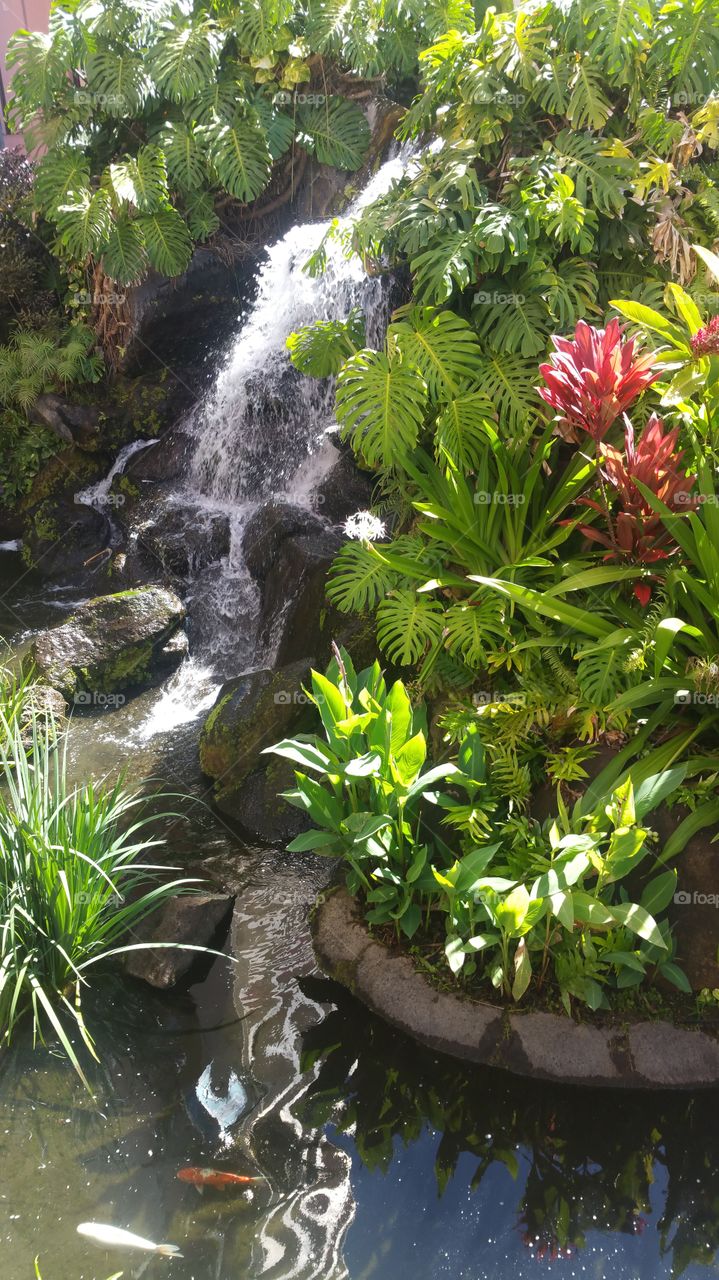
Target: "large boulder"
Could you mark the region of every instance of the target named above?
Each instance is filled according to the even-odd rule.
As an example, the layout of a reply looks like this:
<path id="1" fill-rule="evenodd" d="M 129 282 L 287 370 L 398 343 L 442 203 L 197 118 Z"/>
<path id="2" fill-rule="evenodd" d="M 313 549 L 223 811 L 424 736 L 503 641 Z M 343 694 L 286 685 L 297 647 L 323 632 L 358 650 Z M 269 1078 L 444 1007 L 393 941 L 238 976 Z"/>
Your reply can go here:
<path id="1" fill-rule="evenodd" d="M 242 552 L 245 563 L 253 578 L 262 586 L 270 576 L 285 541 L 296 536 L 324 533 L 324 522 L 304 506 L 273 499 L 260 505 L 247 522 L 242 536 Z"/>
<path id="2" fill-rule="evenodd" d="M 268 756 L 266 764 L 250 773 L 239 785 L 222 787 L 216 798 L 216 803 L 221 812 L 233 821 L 242 836 L 249 842 L 258 842 L 267 846 L 283 848 L 301 832 L 308 830 L 311 824 L 307 814 L 282 798 L 281 793 L 295 787 L 294 767 L 292 763 L 276 756 Z"/>
<path id="3" fill-rule="evenodd" d="M 150 586 L 89 600 L 61 625 L 38 635 L 29 653 L 39 676 L 76 704 L 89 703 L 90 698 L 84 695 L 118 693 L 147 682 L 156 671 L 158 664 L 166 667 L 168 643 L 181 626 L 185 616 L 185 607 L 174 593 L 162 587 Z"/>
<path id="4" fill-rule="evenodd" d="M 259 628 L 260 639 L 268 650 L 274 649 L 276 664 L 281 665 L 304 658 L 312 659 L 316 667 L 326 665 L 332 642 L 343 618 L 327 605 L 326 584 L 328 571 L 343 542 L 343 535 L 337 530 L 327 529 L 318 532 L 285 539 L 281 545 L 272 573 L 265 585 Z"/>
<path id="5" fill-rule="evenodd" d="M 376 476 L 358 468 L 350 451 L 343 449 L 337 452 L 336 460 L 310 493 L 310 499 L 312 503 L 326 520 L 333 524 L 342 524 L 351 515 L 358 511 L 370 509 Z"/>
<path id="6" fill-rule="evenodd" d="M 157 988 L 166 989 L 175 985 L 206 957 L 201 951 L 186 948 L 209 948 L 215 941 L 223 924 L 228 922 L 234 899 L 230 894 L 200 892 L 179 895 L 169 899 L 155 912 L 145 919 L 134 932 L 133 941 L 148 944 L 141 950 L 128 952 L 125 958 L 125 967 L 128 973 Z"/>
<path id="7" fill-rule="evenodd" d="M 204 773 L 215 781 L 215 798 L 221 806 L 224 797 L 234 792 L 253 771 L 264 765 L 263 750 L 296 730 L 305 719 L 312 720 L 306 697 L 302 691 L 302 683 L 307 680 L 309 670 L 307 662 L 298 662 L 274 671 L 267 669 L 251 671 L 229 681 L 223 685 L 203 727 L 200 738 L 200 764 Z"/>

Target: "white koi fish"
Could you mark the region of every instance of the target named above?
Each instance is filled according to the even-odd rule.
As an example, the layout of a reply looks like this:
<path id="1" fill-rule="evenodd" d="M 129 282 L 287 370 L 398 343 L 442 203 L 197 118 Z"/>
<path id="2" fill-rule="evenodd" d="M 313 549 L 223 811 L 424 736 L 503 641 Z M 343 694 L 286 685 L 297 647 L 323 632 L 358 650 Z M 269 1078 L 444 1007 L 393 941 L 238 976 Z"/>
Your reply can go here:
<path id="1" fill-rule="evenodd" d="M 139 1250 L 165 1257 L 182 1257 L 179 1247 L 168 1243 L 156 1243 L 139 1236 L 125 1229 L 106 1224 L 87 1222 L 77 1225 L 77 1232 L 98 1244 L 110 1248 L 119 1248 Z"/>

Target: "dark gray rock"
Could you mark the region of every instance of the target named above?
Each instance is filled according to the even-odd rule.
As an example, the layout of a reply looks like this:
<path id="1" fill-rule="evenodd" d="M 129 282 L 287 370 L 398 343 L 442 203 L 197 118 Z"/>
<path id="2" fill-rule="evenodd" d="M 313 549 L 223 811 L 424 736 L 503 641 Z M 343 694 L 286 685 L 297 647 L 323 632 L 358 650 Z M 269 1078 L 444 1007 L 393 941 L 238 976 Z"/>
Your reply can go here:
<path id="1" fill-rule="evenodd" d="M 31 658 L 39 675 L 71 701 L 80 692 L 116 693 L 147 682 L 156 670 L 157 655 L 179 628 L 185 617 L 185 609 L 178 597 L 163 587 L 149 586 L 87 601 L 61 625 L 38 635 L 31 648 Z"/>
<path id="2" fill-rule="evenodd" d="M 26 518 L 23 538 L 25 551 L 32 565 L 43 577 L 59 581 L 72 581 L 76 583 L 89 583 L 100 577 L 107 560 L 112 537 L 110 521 L 105 515 L 94 508 L 76 502 L 72 496 L 58 496 L 47 499 Z"/>
<path id="3" fill-rule="evenodd" d="M 228 921 L 234 901 L 231 895 L 213 893 L 181 894 L 168 900 L 135 931 L 135 936 L 139 941 L 157 944 L 178 943 L 186 947 L 205 948 L 212 944 L 223 922 Z M 173 986 L 203 960 L 203 953 L 174 946 L 150 947 L 127 953 L 125 957 L 125 967 L 128 973 L 157 988 L 165 989 Z"/>
<path id="4" fill-rule="evenodd" d="M 300 535 L 322 535 L 325 528 L 322 519 L 301 506 L 272 499 L 263 504 L 256 510 L 248 521 L 243 532 L 242 545 L 243 558 L 250 573 L 258 583 L 264 584 L 271 575 L 283 544 L 287 539 Z"/>
<path id="5" fill-rule="evenodd" d="M 285 664 L 305 657 L 313 660 L 315 666 L 326 665 L 334 635 L 345 619 L 329 606 L 326 597 L 327 572 L 344 540 L 339 530 L 326 529 L 320 533 L 288 538 L 282 542 L 272 573 L 266 583 L 259 626 L 260 640 L 268 647 L 275 647 L 277 664 Z"/>
<path id="6" fill-rule="evenodd" d="M 31 420 L 39 425 L 44 426 L 66 442 L 91 451 L 97 448 L 100 436 L 98 409 L 89 406 L 73 404 L 57 394 L 44 392 L 34 403 L 30 411 Z"/>
<path id="7" fill-rule="evenodd" d="M 338 451 L 336 461 L 311 493 L 310 498 L 313 504 L 321 515 L 332 524 L 343 524 L 348 517 L 357 511 L 368 510 L 371 506 L 373 490 L 376 477 L 369 473 L 358 468 L 351 453 L 345 450 Z"/>
<path id="8" fill-rule="evenodd" d="M 236 787 L 228 787 L 221 790 L 216 800 L 218 808 L 234 822 L 245 839 L 273 847 L 282 848 L 311 825 L 305 813 L 280 797 L 280 793 L 295 787 L 294 769 L 291 763 L 278 757 L 268 757 L 268 765 L 255 770 Z"/>
<path id="9" fill-rule="evenodd" d="M 129 460 L 123 474 L 135 483 L 161 483 L 176 479 L 183 474 L 194 444 L 192 435 L 178 427 L 172 427 L 158 441 L 133 455 Z"/>
<path id="10" fill-rule="evenodd" d="M 249 774 L 266 762 L 261 755 L 263 750 L 297 729 L 311 710 L 302 691 L 302 683 L 308 678 L 308 664 L 300 662 L 276 670 L 262 669 L 244 674 L 224 684 L 201 732 L 199 748 L 201 768 L 206 775 L 215 780 L 215 798 L 221 804 L 226 793 L 234 792 Z"/>
<path id="11" fill-rule="evenodd" d="M 230 521 L 227 515 L 220 513 L 201 513 L 191 509 L 186 511 L 175 508 L 160 508 L 156 512 L 154 522 L 142 528 L 140 539 L 143 551 L 167 573 L 182 578 L 195 574 L 228 554 L 230 546 Z"/>

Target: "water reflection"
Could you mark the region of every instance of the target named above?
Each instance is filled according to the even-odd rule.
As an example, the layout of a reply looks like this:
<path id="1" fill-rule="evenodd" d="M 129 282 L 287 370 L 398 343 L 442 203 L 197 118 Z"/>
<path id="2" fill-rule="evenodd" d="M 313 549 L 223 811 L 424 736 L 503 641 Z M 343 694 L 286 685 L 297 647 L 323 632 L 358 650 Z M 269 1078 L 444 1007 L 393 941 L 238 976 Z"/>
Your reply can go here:
<path id="1" fill-rule="evenodd" d="M 312 979 L 305 986 L 316 1001 L 335 1000 L 337 1007 L 303 1036 L 302 1067 L 317 1073 L 297 1111 L 305 1125 L 329 1127 L 339 1145 L 352 1152 L 356 1216 L 345 1246 L 351 1280 L 411 1275 L 413 1280 L 535 1274 L 537 1261 L 552 1265 L 563 1275 L 646 1277 L 719 1274 L 719 1110 L 716 1091 L 691 1095 L 619 1093 L 560 1089 L 532 1083 L 437 1056 L 409 1042 L 361 1008 L 335 985 Z"/>

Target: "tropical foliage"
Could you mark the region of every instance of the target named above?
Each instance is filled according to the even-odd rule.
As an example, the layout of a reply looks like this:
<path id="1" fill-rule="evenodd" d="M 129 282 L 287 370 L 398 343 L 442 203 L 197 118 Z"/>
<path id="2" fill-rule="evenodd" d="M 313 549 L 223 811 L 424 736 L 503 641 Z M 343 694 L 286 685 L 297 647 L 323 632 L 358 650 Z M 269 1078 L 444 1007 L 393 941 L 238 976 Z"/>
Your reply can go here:
<path id="1" fill-rule="evenodd" d="M 407 76 L 416 66 L 418 48 L 444 29 L 447 7 L 436 0 L 430 5 L 296 5 L 290 0 L 238 4 L 215 0 L 184 6 L 170 0 L 119 0 L 107 8 L 86 0 L 54 0 L 48 33 L 18 31 L 8 56 L 14 71 L 11 117 L 30 145 L 48 148 L 38 166 L 34 192 L 35 211 L 52 227 L 54 251 L 70 264 L 100 263 L 104 276 L 124 286 L 140 280 L 150 266 L 162 275 L 178 275 L 187 265 L 195 242 L 210 239 L 221 225 L 221 209 L 230 200 L 251 207 L 273 183 L 292 190 L 303 156 L 351 171 L 363 164 L 370 132 L 361 106 L 351 98 L 362 77 Z M 463 3 L 450 15 L 463 27 L 472 25 Z"/>
<path id="2" fill-rule="evenodd" d="M 652 851 L 653 835 L 643 819 L 684 781 L 686 766 L 650 771 L 659 758 L 651 757 L 631 775 L 599 778 L 592 804 L 577 805 L 570 816 L 558 791 L 558 813 L 543 824 L 517 814 L 497 794 L 477 727 L 469 727 L 455 758 L 424 769 L 427 751 L 422 708 L 413 709 L 400 680 L 388 690 L 377 664 L 357 675 L 346 652 L 338 650 L 325 676 L 313 671 L 309 697 L 319 711 L 325 740 L 309 734 L 277 744 L 269 750 L 294 763 L 297 788 L 284 796 L 307 813 L 315 828 L 293 840 L 289 851 L 312 851 L 345 861 L 348 888 L 366 904 L 366 917 L 373 926 L 393 925 L 408 938 L 440 936 L 450 971 L 469 977 L 478 971 L 508 998 L 519 1002 L 528 990 L 554 986 L 569 1013 L 574 999 L 594 1009 L 608 1006 L 607 992 L 628 990 L 657 975 L 688 992 L 687 978 L 673 960 L 671 933 L 661 915 L 673 898 L 678 876 Z M 634 902 L 622 882 L 631 874 L 633 887 L 643 863 L 641 899 Z M 452 852 L 452 832 L 460 852 Z"/>
<path id="3" fill-rule="evenodd" d="M 64 746 L 54 749 L 57 730 L 50 717 L 39 714 L 25 689 L 5 683 L 12 693 L 0 717 L 0 1047 L 7 1048 L 26 1019 L 41 1042 L 49 1033 L 59 1043 L 86 1085 L 79 1054 L 80 1045 L 94 1054 L 92 1036 L 83 1018 L 82 997 L 96 967 L 139 943 L 128 941 L 134 928 L 166 898 L 188 889 L 193 881 L 159 878 L 164 869 L 146 862 L 146 853 L 160 842 L 149 836 L 149 815 L 140 813 L 141 795 L 127 792 L 119 782 L 107 787 L 90 782 L 75 787 L 68 781 Z M 19 697 L 29 713 L 23 724 L 17 710 Z"/>

